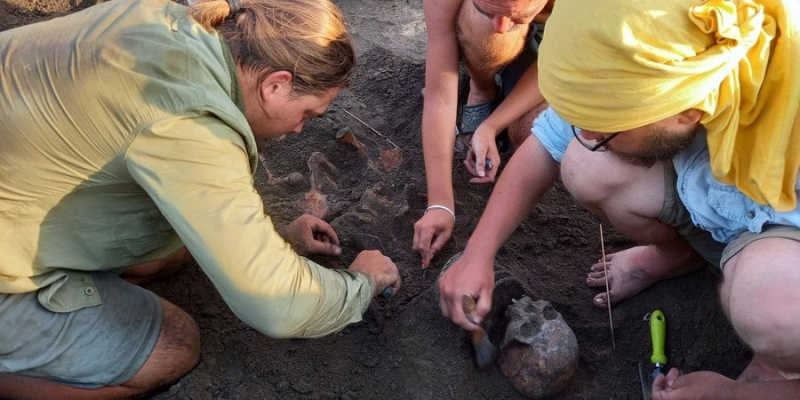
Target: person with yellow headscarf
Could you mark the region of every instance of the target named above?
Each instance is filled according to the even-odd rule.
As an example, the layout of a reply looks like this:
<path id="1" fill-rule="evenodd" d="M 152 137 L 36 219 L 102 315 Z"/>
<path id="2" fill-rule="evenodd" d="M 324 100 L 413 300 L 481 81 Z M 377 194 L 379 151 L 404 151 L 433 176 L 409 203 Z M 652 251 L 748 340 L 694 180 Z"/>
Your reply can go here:
<path id="1" fill-rule="evenodd" d="M 595 306 L 606 307 L 638 293 L 657 281 L 711 264 L 723 269 L 721 300 L 734 328 L 755 355 L 738 382 L 708 371 L 679 376 L 676 369 L 654 383 L 654 398 L 796 397 L 800 382 L 788 380 L 800 376 L 800 324 L 794 316 L 800 312 L 800 271 L 795 263 L 800 257 L 800 211 L 797 206 L 800 161 L 800 3 L 795 0 L 561 0 L 555 6 L 540 50 L 539 87 L 550 106 L 535 122 L 532 136 L 510 161 L 463 255 L 439 279 L 442 313 L 466 329 L 478 328 L 458 310 L 457 301 L 465 292 L 478 299 L 477 314 L 484 315 L 490 309 L 493 286 L 492 263 L 499 247 L 559 176 L 577 201 L 642 245 L 610 255 L 592 266 L 586 283 L 599 287 L 610 281 L 610 291 L 594 297 Z"/>

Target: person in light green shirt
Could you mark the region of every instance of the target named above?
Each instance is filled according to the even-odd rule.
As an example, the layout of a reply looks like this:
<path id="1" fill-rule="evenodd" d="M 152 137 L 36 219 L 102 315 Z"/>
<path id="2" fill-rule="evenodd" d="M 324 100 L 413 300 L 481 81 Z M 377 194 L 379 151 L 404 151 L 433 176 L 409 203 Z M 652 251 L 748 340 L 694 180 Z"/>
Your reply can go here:
<path id="1" fill-rule="evenodd" d="M 300 132 L 306 120 L 323 114 L 342 86 L 348 86 L 356 57 L 339 11 L 329 0 L 196 0 L 188 7 L 165 0 L 114 0 L 68 16 L 0 32 L 0 304 L 0 398 L 109 398 L 141 396 L 188 373 L 199 360 L 199 330 L 189 314 L 135 284 L 162 274 L 191 254 L 234 313 L 253 328 L 274 338 L 311 338 L 325 336 L 359 320 L 374 296 L 389 287 L 400 289 L 398 267 L 378 251 L 363 251 L 347 269 L 327 269 L 303 257 L 304 253 L 339 254 L 338 238 L 329 224 L 306 214 L 286 227 L 284 238 L 277 233 L 253 184 L 260 142 L 292 132 Z"/>

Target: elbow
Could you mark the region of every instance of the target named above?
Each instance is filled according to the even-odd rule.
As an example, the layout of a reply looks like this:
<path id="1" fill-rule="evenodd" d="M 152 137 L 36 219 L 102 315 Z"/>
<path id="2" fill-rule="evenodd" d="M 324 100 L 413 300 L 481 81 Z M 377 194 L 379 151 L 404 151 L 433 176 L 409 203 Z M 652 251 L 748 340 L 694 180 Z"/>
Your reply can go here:
<path id="1" fill-rule="evenodd" d="M 273 339 L 312 339 L 324 337 L 334 333 L 338 332 L 346 326 L 355 321 L 349 322 L 340 326 L 338 325 L 328 325 L 324 326 L 300 324 L 292 324 L 276 319 L 274 324 L 253 324 L 247 324 L 261 333 Z"/>
<path id="2" fill-rule="evenodd" d="M 234 313 L 246 324 L 261 333 L 273 339 L 281 339 L 300 338 L 304 337 L 302 325 L 288 312 L 288 308 L 283 310 L 279 310 L 274 307 L 263 307 L 257 314 L 249 311 L 244 312 L 240 312 L 234 309 Z"/>
<path id="3" fill-rule="evenodd" d="M 261 333 L 271 338 L 276 339 L 283 339 L 302 338 L 303 336 L 297 334 L 297 330 L 293 327 L 279 324 L 269 326 L 265 327 L 258 327 L 251 325 L 252 326 Z"/>
<path id="4" fill-rule="evenodd" d="M 337 332 L 350 324 L 361 320 L 361 315 L 342 318 L 323 318 L 318 313 L 318 309 L 314 307 L 293 305 L 282 302 L 278 304 L 263 305 L 263 303 L 246 307 L 232 307 L 233 312 L 246 324 L 261 333 L 274 339 L 311 338 L 320 338 Z"/>

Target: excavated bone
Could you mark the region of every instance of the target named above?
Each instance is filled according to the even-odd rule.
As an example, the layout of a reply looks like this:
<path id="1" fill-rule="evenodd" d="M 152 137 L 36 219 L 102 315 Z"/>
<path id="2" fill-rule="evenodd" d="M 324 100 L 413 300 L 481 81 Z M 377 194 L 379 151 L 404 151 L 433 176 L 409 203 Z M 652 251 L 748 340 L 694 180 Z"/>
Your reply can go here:
<path id="1" fill-rule="evenodd" d="M 506 311 L 507 329 L 500 348 L 501 355 L 496 362 L 500 371 L 513 387 L 525 396 L 537 399 L 552 396 L 564 388 L 577 369 L 579 352 L 577 340 L 572 330 L 549 302 L 542 300 L 534 301 L 525 296 L 511 304 Z"/>

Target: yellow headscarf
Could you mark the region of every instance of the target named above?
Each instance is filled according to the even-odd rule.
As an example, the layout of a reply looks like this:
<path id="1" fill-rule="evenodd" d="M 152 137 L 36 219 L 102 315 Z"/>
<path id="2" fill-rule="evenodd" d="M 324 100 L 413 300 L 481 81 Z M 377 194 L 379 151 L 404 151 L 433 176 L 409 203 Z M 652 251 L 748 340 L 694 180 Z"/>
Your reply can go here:
<path id="1" fill-rule="evenodd" d="M 800 0 L 559 0 L 548 20 L 539 56 L 539 84 L 544 97 L 563 119 L 581 128 L 601 132 L 622 131 L 653 123 L 692 108 L 705 112 L 701 122 L 707 129 L 712 171 L 719 181 L 734 185 L 757 202 L 769 205 L 781 212 L 796 208 L 795 186 L 800 166 L 800 27 Z"/>

